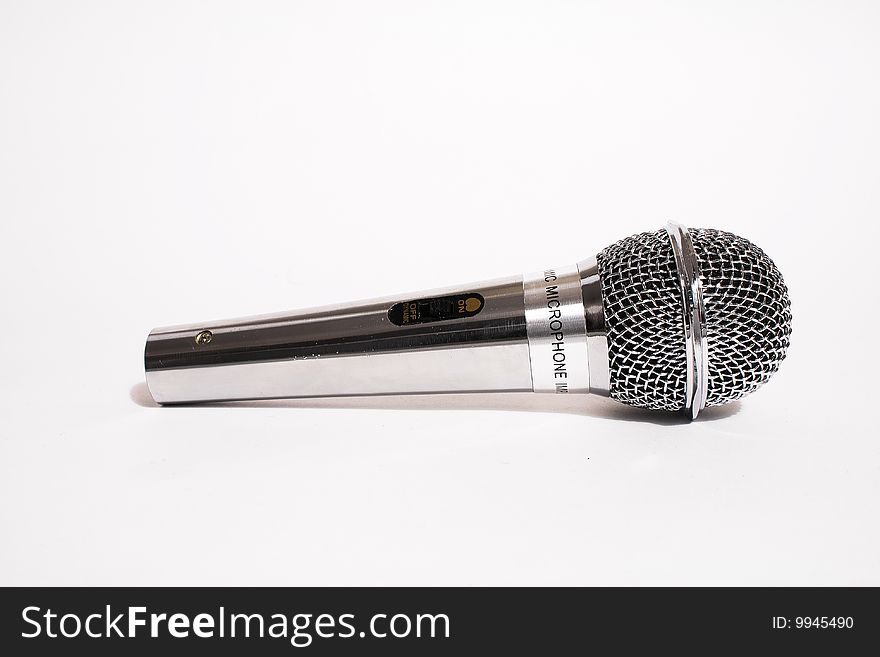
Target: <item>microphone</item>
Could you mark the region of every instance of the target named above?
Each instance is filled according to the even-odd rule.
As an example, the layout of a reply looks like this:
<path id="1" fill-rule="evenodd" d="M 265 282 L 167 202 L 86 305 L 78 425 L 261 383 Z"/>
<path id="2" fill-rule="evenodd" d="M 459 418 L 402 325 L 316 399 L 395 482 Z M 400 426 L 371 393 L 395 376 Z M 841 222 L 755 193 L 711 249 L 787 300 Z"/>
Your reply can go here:
<path id="1" fill-rule="evenodd" d="M 156 403 L 165 404 L 281 398 L 484 392 L 524 392 L 603 395 L 634 407 L 681 412 L 693 420 L 704 407 L 725 404 L 752 392 L 768 380 L 785 357 L 792 327 L 788 291 L 778 268 L 763 251 L 744 238 L 716 229 L 692 229 L 671 222 L 662 230 L 629 236 L 579 263 L 526 275 L 337 306 L 154 329 L 145 343 L 146 383 Z"/>

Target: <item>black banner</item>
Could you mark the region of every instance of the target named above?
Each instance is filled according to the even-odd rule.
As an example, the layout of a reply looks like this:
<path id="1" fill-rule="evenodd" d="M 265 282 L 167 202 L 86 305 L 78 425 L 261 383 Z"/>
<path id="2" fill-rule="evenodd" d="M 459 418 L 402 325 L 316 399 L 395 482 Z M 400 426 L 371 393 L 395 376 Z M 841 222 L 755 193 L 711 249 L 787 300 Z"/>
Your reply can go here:
<path id="1" fill-rule="evenodd" d="M 564 654 L 600 649 L 622 655 L 646 647 L 703 655 L 735 650 L 798 651 L 802 654 L 846 654 L 878 647 L 880 606 L 875 589 L 777 589 L 638 589 L 510 588 L 506 589 L 420 588 L 199 588 L 7 588 L 0 591 L 0 647 L 6 655 L 70 653 L 73 649 L 90 655 L 151 654 L 343 655 L 348 654 L 415 655 L 492 654 L 507 651 L 517 654 Z"/>

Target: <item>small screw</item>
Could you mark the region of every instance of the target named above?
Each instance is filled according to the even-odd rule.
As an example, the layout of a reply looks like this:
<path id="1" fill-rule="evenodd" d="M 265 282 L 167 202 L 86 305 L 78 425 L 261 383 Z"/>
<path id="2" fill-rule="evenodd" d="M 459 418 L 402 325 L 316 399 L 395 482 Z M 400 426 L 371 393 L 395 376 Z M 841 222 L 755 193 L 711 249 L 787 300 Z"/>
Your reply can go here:
<path id="1" fill-rule="evenodd" d="M 196 335 L 195 340 L 196 344 L 200 345 L 204 345 L 209 343 L 213 340 L 213 335 L 211 331 L 207 330 L 204 330 Z"/>

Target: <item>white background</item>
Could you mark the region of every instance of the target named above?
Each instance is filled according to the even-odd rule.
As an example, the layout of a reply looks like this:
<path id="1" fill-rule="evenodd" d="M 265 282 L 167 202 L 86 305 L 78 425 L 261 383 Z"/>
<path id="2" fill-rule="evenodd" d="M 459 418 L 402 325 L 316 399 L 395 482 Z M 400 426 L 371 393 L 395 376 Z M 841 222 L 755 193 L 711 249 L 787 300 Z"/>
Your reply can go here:
<path id="1" fill-rule="evenodd" d="M 282 585 L 390 584 L 880 584 L 880 443 L 877 436 L 877 262 L 880 209 L 880 10 L 875 2 L 434 2 L 3 2 L 0 6 L 0 315 L 0 584 Z M 777 377 L 753 396 L 689 425 L 599 399 L 529 395 L 282 402 L 225 407 L 158 408 L 143 385 L 142 343 L 154 326 L 312 306 L 501 276 L 577 261 L 627 234 L 659 228 L 667 219 L 737 232 L 763 246 L 787 277 L 795 314 L 791 350 Z"/>

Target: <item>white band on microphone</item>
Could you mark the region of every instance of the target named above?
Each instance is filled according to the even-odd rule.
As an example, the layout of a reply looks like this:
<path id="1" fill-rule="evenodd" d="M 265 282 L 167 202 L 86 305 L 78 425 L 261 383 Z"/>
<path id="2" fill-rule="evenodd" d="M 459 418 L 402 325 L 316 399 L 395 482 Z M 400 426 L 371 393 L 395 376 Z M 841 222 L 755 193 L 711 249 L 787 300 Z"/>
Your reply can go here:
<path id="1" fill-rule="evenodd" d="M 569 393 L 588 393 L 590 389 L 590 377 L 586 335 L 585 313 L 579 272 L 576 264 L 564 267 L 550 268 L 545 271 L 524 276 L 523 283 L 525 312 L 533 388 L 534 392 Z"/>

